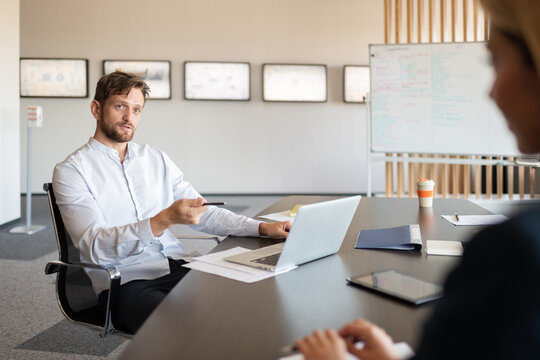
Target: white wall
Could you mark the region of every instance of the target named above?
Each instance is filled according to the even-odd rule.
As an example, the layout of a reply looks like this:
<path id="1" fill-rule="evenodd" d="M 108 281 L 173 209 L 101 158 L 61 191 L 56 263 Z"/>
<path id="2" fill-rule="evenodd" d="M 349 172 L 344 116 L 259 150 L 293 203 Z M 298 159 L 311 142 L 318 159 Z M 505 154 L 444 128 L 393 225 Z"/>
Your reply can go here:
<path id="1" fill-rule="evenodd" d="M 19 81 L 18 77 L 19 69 L 19 0 L 1 0 L 0 5 L 0 44 L 2 44 L 2 54 L 0 58 L 0 76 L 2 80 L 0 88 L 0 224 L 15 220 L 21 216 L 20 201 L 20 163 L 19 102 Z"/>
<path id="2" fill-rule="evenodd" d="M 94 131 L 95 123 L 89 112 L 89 104 L 101 73 L 103 59 L 155 59 L 172 61 L 172 100 L 151 101 L 147 104 L 134 141 L 149 143 L 167 152 L 198 190 L 204 193 L 354 193 L 367 191 L 365 129 L 365 105 L 342 103 L 342 66 L 346 64 L 368 64 L 368 44 L 383 42 L 383 2 L 370 0 L 159 0 L 151 2 L 140 0 L 46 0 L 21 0 L 21 57 L 80 57 L 90 59 L 90 99 L 21 99 L 21 108 L 33 103 L 44 107 L 44 127 L 33 132 L 34 153 L 32 191 L 40 192 L 42 183 L 50 180 L 54 165 L 87 141 Z M 250 102 L 205 102 L 183 100 L 183 63 L 187 60 L 222 61 L 246 61 L 251 63 L 252 89 Z M 261 67 L 266 62 L 328 64 L 329 101 L 321 104 L 286 103 L 266 103 L 262 101 Z M 21 136 L 23 178 L 21 186 L 25 188 L 25 155 L 26 137 Z M 375 179 L 375 190 L 382 189 L 382 169 Z"/>

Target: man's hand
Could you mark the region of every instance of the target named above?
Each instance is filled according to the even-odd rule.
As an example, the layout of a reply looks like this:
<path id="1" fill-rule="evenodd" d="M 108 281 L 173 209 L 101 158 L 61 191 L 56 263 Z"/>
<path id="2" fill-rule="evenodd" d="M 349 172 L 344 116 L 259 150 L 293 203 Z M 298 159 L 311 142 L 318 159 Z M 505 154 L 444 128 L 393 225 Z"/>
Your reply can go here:
<path id="1" fill-rule="evenodd" d="M 203 213 L 208 210 L 208 206 L 202 206 L 205 201 L 202 197 L 195 199 L 183 199 L 175 201 L 172 205 L 162 211 L 150 219 L 150 225 L 154 236 L 159 236 L 167 229 L 176 224 L 198 224 Z"/>
<path id="2" fill-rule="evenodd" d="M 305 360 L 342 360 L 346 359 L 347 348 L 345 340 L 339 336 L 335 330 L 330 329 L 324 332 L 316 331 L 313 334 L 306 337 L 304 339 L 296 340 L 295 344 L 298 349 L 304 356 Z"/>
<path id="3" fill-rule="evenodd" d="M 394 344 L 392 339 L 383 329 L 364 319 L 356 319 L 356 320 L 346 325 L 339 331 L 339 335 L 343 338 L 347 339 L 347 347 L 349 352 L 363 360 L 395 360 L 399 359 L 393 347 Z M 364 345 L 362 349 L 357 349 L 354 344 L 359 341 L 363 341 Z"/>
<path id="4" fill-rule="evenodd" d="M 259 234 L 262 236 L 266 236 L 277 239 L 282 238 L 287 238 L 290 229 L 292 225 L 290 221 L 284 221 L 286 222 L 268 223 L 262 222 L 259 226 Z"/>

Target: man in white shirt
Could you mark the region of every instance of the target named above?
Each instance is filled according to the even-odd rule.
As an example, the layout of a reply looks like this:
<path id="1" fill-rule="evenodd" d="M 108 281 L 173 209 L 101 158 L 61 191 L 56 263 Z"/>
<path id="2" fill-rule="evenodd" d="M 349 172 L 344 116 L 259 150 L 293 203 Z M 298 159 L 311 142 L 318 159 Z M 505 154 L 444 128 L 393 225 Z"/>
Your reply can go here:
<path id="1" fill-rule="evenodd" d="M 67 230 L 80 253 L 81 261 L 107 266 L 117 266 L 123 279 L 120 288 L 117 310 L 113 315 L 113 325 L 134 333 L 165 296 L 189 270 L 181 266 L 184 262 L 179 260 L 184 254 L 180 243 L 168 229 L 175 224 L 190 224 L 194 229 L 216 235 L 263 236 L 274 238 L 286 238 L 291 225 L 287 222 L 269 224 L 238 215 L 224 209 L 203 205 L 205 201 L 195 189 L 184 178 L 183 174 L 165 153 L 149 145 L 141 145 L 130 142 L 133 137 L 150 90 L 143 80 L 131 74 L 117 72 L 103 76 L 98 82 L 94 99 L 91 104 L 91 112 L 97 122 L 94 136 L 88 142 L 55 167 L 53 178 L 53 186 L 59 208 Z M 107 279 L 103 272 L 87 270 L 103 308 L 107 297 Z"/>

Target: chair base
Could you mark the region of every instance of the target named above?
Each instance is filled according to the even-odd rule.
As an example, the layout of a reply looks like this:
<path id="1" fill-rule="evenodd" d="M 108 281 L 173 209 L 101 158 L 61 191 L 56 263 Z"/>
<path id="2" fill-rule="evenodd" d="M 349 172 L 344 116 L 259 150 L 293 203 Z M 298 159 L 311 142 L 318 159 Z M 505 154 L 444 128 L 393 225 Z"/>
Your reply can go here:
<path id="1" fill-rule="evenodd" d="M 22 226 L 18 226 L 13 228 L 9 230 L 10 233 L 17 234 L 23 234 L 30 235 L 46 229 L 46 226 L 42 225 L 32 225 L 28 226 L 24 225 Z"/>

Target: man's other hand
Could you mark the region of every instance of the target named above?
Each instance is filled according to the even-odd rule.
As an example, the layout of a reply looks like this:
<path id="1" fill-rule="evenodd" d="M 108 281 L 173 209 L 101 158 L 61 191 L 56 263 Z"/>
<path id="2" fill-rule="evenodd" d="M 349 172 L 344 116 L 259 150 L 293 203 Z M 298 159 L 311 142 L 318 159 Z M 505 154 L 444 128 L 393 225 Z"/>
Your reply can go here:
<path id="1" fill-rule="evenodd" d="M 261 222 L 259 226 L 259 234 L 262 236 L 267 236 L 271 238 L 279 239 L 283 238 L 287 238 L 289 231 L 293 224 L 289 221 L 284 222 L 270 223 Z"/>

